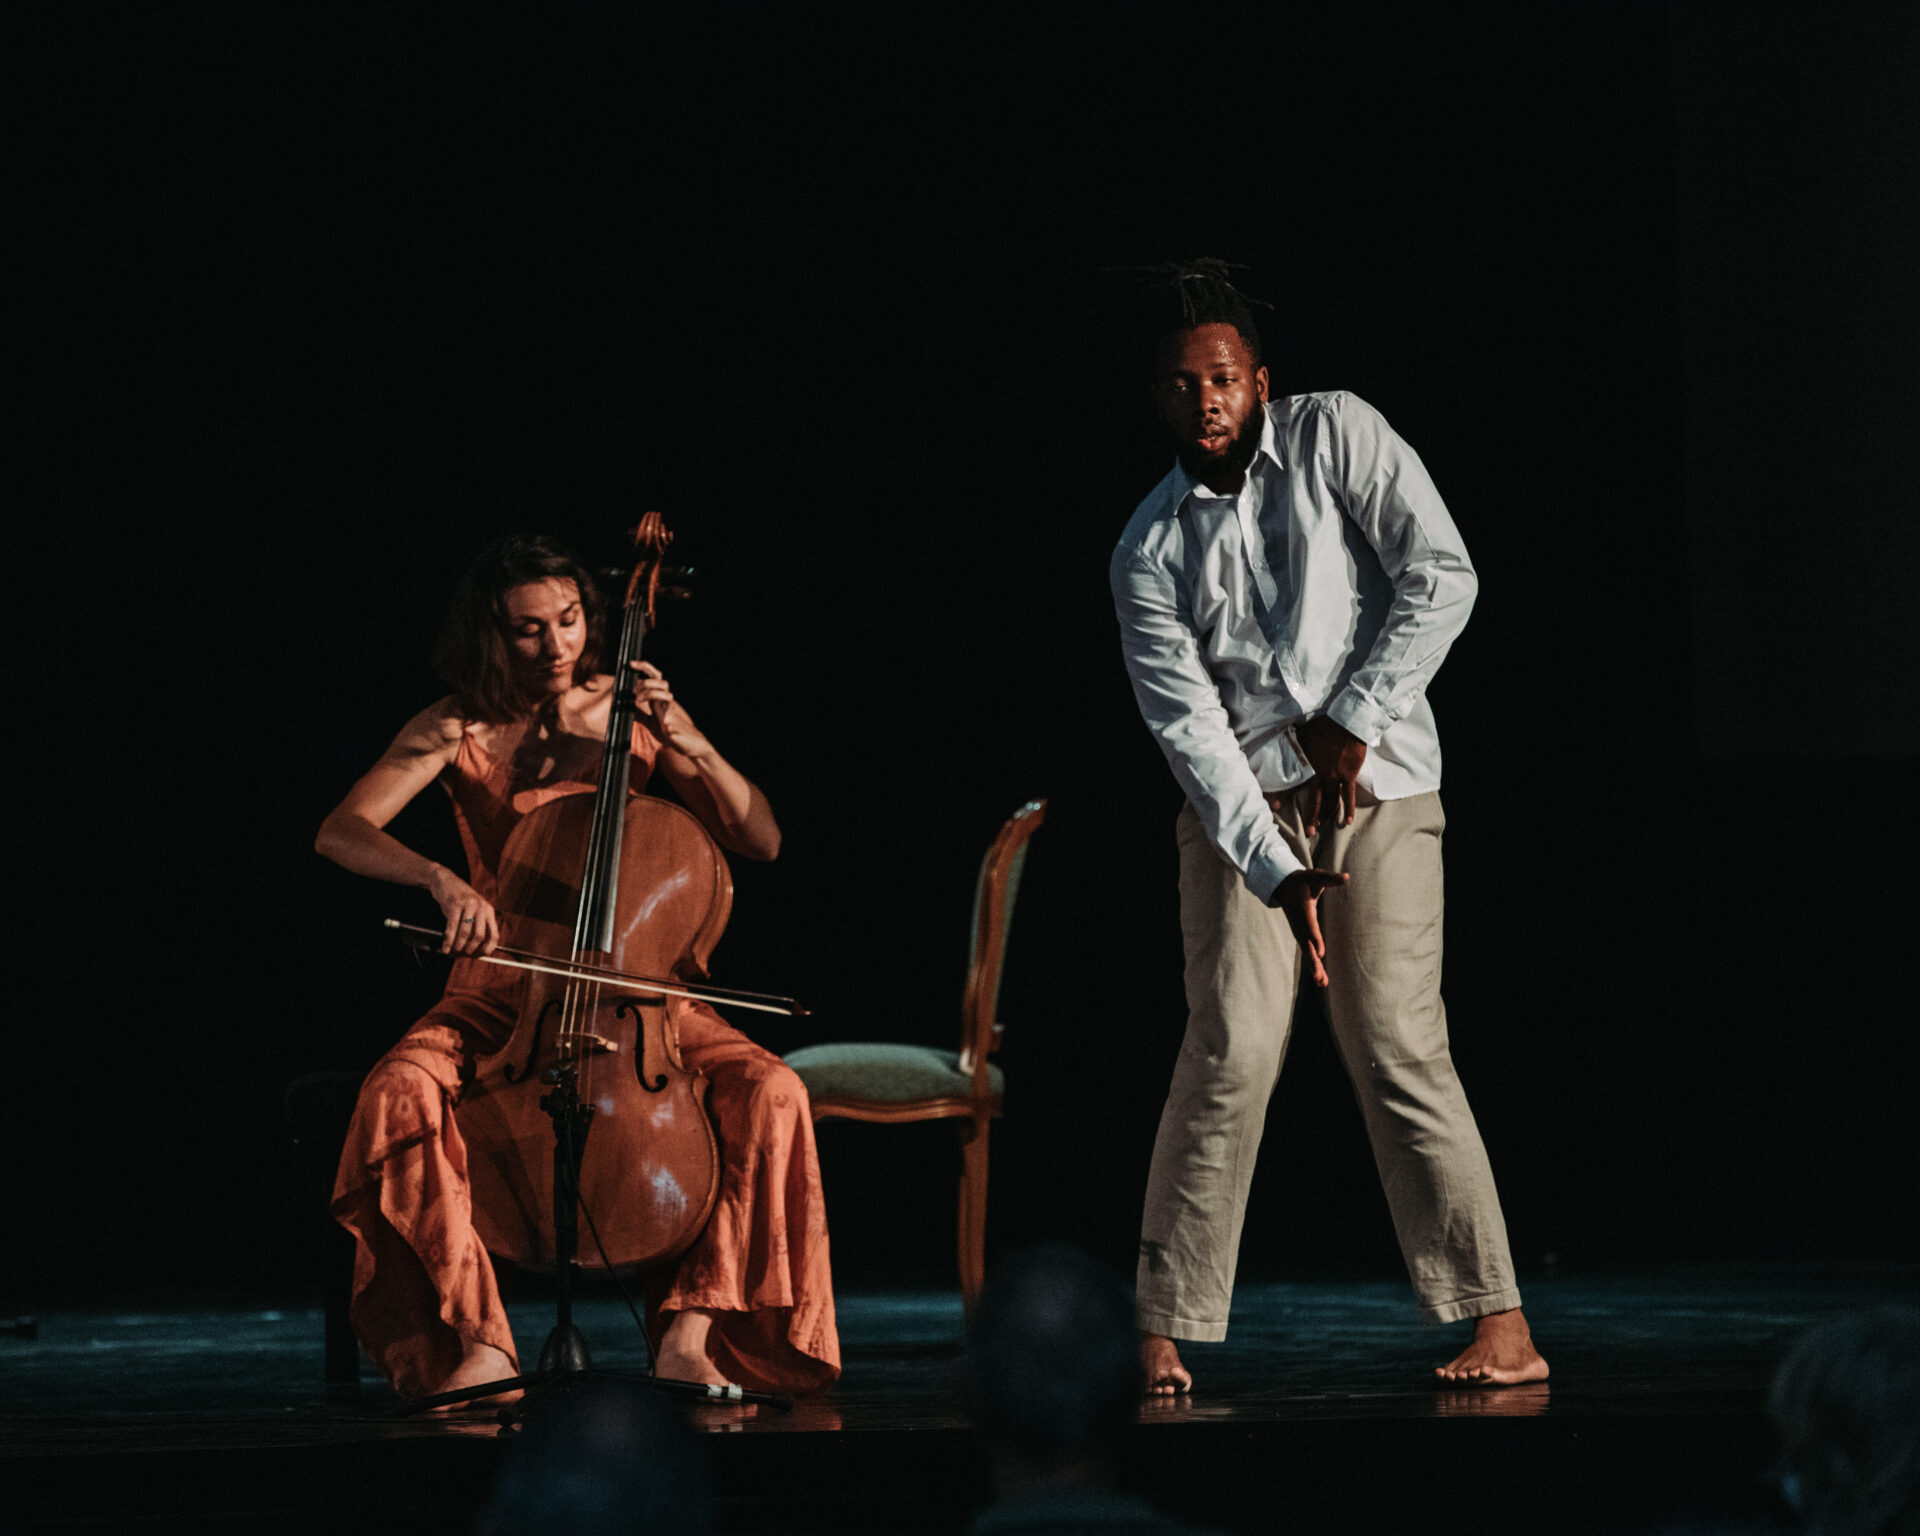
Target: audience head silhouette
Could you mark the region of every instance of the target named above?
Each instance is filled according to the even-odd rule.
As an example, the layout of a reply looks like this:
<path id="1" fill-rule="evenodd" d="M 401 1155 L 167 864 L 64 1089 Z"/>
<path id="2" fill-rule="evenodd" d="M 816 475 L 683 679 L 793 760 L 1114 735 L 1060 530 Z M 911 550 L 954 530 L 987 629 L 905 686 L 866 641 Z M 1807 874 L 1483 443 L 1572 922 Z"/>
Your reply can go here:
<path id="1" fill-rule="evenodd" d="M 1779 1473 L 1782 1492 L 1801 1520 L 1802 1529 L 1825 1536 L 1877 1536 L 1920 1531 L 1920 1309 L 1886 1307 L 1837 1317 L 1813 1328 L 1799 1339 L 1774 1376 L 1767 1407 L 1784 1443 Z"/>
<path id="2" fill-rule="evenodd" d="M 1129 1297 L 1113 1277 L 1089 1257 L 1065 1245 L 1048 1245 L 1012 1255 L 989 1275 L 970 1320 L 967 1354 L 969 1404 L 976 1427 L 1002 1465 L 1009 1459 L 1035 1470 L 1091 1477 L 1137 1412 L 1141 1388 L 1138 1338 Z"/>
<path id="3" fill-rule="evenodd" d="M 635 1536 L 655 1532 L 699 1532 L 709 1529 L 710 1495 L 703 1448 L 670 1404 L 650 1390 L 595 1383 L 578 1386 L 540 1405 L 511 1447 L 475 1530 L 478 1536 Z"/>

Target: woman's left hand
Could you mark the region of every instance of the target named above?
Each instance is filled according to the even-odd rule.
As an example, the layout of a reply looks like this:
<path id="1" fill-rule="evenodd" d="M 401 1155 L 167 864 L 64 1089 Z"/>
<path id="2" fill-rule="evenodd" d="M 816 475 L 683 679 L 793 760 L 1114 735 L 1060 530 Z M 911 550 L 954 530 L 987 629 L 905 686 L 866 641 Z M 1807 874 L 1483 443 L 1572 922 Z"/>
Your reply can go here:
<path id="1" fill-rule="evenodd" d="M 670 686 L 656 666 L 643 659 L 630 663 L 634 673 L 634 692 L 641 716 L 655 736 L 668 748 L 693 761 L 698 761 L 715 753 L 713 746 L 698 729 L 683 706 L 675 700 Z"/>
<path id="2" fill-rule="evenodd" d="M 781 833 L 763 793 L 722 757 L 673 696 L 671 688 L 656 666 L 644 661 L 631 662 L 633 688 L 641 718 L 666 749 L 658 764 L 681 798 L 723 847 L 754 859 L 769 860 L 778 855 Z"/>

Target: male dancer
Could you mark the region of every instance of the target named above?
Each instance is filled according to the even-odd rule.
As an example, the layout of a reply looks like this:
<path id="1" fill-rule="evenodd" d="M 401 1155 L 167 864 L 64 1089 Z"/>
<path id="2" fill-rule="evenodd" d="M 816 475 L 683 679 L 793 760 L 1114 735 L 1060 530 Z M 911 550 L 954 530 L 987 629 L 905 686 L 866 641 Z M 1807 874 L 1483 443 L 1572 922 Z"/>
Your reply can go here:
<path id="1" fill-rule="evenodd" d="M 1168 269 L 1158 287 L 1153 390 L 1179 461 L 1132 516 L 1110 566 L 1126 664 L 1140 708 L 1188 798 L 1177 826 L 1189 1020 L 1155 1145 L 1143 1220 L 1136 1299 L 1148 1391 L 1168 1395 L 1192 1388 L 1174 1341 L 1224 1338 L 1245 1203 L 1268 1101 L 1285 1054 L 1302 959 L 1327 995 L 1337 1046 L 1357 1091 L 1403 1253 L 1425 1318 L 1476 1323 L 1471 1344 L 1435 1374 L 1450 1384 L 1508 1385 L 1548 1375 L 1523 1316 L 1491 1170 L 1451 1060 L 1440 988 L 1442 917 L 1440 751 L 1426 688 L 1469 614 L 1477 582 L 1458 533 L 1419 459 L 1372 408 L 1346 392 L 1270 400 L 1253 311 L 1216 260 Z"/>

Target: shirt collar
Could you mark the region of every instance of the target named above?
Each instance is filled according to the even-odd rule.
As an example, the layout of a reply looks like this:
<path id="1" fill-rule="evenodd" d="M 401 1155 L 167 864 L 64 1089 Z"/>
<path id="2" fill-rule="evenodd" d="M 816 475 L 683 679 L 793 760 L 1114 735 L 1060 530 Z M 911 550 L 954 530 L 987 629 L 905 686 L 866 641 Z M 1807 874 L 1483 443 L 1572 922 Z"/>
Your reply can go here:
<path id="1" fill-rule="evenodd" d="M 1263 454 L 1275 469 L 1284 469 L 1284 464 L 1280 456 L 1271 403 L 1261 405 L 1262 425 L 1260 444 L 1256 451 L 1254 465 L 1250 467 L 1250 474 Z M 1189 496 L 1196 493 L 1213 500 L 1234 500 L 1234 496 L 1218 497 L 1191 475 L 1184 463 L 1176 459 L 1174 470 L 1175 511 L 1185 504 Z"/>

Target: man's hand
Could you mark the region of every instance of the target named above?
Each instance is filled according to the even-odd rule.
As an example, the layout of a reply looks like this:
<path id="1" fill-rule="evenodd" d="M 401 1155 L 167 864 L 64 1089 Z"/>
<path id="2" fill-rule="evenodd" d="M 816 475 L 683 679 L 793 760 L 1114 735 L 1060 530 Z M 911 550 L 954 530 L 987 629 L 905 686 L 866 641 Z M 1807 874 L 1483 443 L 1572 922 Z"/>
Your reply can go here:
<path id="1" fill-rule="evenodd" d="M 1323 988 L 1329 984 L 1324 965 L 1325 945 L 1318 920 L 1317 905 L 1320 896 L 1327 888 L 1348 883 L 1350 875 L 1306 868 L 1288 876 L 1274 892 L 1269 904 L 1282 910 L 1303 953 L 1311 961 L 1314 984 Z"/>
<path id="2" fill-rule="evenodd" d="M 1319 832 L 1336 824 L 1343 827 L 1352 824 L 1356 809 L 1357 779 L 1367 753 L 1367 745 L 1327 715 L 1313 717 L 1295 730 L 1295 734 L 1316 776 L 1309 786 L 1304 813 L 1305 824 Z"/>

